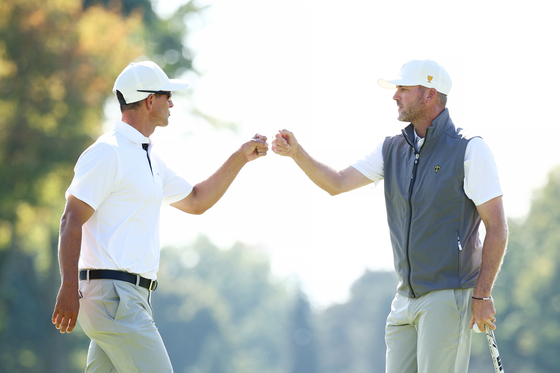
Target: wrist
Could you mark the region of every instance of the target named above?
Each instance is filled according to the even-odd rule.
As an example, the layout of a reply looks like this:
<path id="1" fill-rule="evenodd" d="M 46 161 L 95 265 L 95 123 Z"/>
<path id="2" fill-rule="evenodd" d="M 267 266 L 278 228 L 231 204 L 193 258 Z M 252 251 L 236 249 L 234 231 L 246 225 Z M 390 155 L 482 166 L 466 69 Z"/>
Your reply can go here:
<path id="1" fill-rule="evenodd" d="M 492 296 L 491 295 L 487 297 L 478 297 L 472 296 L 471 298 L 474 300 L 482 301 L 486 301 L 493 300 Z"/>
<path id="2" fill-rule="evenodd" d="M 229 161 L 240 164 L 242 168 L 246 163 L 250 162 L 248 161 L 249 154 L 247 154 L 247 150 L 242 146 L 230 156 Z"/>
<path id="3" fill-rule="evenodd" d="M 299 144 L 291 149 L 292 150 L 292 154 L 290 154 L 290 157 L 295 160 L 304 160 L 309 157 L 308 156 L 308 155 L 302 147 Z"/>
<path id="4" fill-rule="evenodd" d="M 62 276 L 61 281 L 61 287 L 64 288 L 75 288 L 79 287 L 79 276 L 77 275 L 75 276 Z"/>
<path id="5" fill-rule="evenodd" d="M 493 287 L 488 285 L 488 283 L 479 279 L 478 283 L 477 284 L 473 290 L 472 296 L 476 298 L 490 298 L 492 293 L 492 289 Z"/>

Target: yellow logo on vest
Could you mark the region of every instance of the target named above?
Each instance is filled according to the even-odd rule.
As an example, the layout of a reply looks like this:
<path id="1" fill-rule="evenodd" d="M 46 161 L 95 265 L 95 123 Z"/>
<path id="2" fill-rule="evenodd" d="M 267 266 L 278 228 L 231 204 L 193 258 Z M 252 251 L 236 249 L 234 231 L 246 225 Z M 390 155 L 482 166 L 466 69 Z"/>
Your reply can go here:
<path id="1" fill-rule="evenodd" d="M 438 165 L 437 164 L 434 168 L 434 170 L 437 174 L 440 170 L 442 168 Z"/>
<path id="2" fill-rule="evenodd" d="M 432 83 L 432 81 L 433 77 L 428 75 L 427 77 L 428 79 L 428 83 Z"/>

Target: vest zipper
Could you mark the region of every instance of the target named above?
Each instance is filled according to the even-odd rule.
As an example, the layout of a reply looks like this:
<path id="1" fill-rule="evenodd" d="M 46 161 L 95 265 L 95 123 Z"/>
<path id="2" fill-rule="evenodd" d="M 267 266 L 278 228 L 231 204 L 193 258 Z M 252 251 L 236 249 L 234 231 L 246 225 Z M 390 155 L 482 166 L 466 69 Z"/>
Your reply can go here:
<path id="1" fill-rule="evenodd" d="M 409 269 L 408 274 L 408 283 L 412 297 L 415 298 L 416 296 L 414 290 L 412 286 L 411 275 L 412 269 L 409 251 L 410 241 L 410 237 L 412 218 L 412 195 L 414 186 L 416 179 L 419 160 L 420 155 L 414 141 L 411 142 L 407 135 L 405 130 L 403 130 L 404 137 L 414 151 L 415 157 L 413 166 L 412 175 L 409 187 L 409 216 L 407 237 L 406 250 L 406 254 L 407 264 Z M 428 133 L 426 133 L 426 139 Z M 415 139 L 415 136 L 412 137 Z"/>
<path id="2" fill-rule="evenodd" d="M 409 268 L 408 275 L 408 282 L 413 299 L 416 297 L 412 285 L 411 278 L 411 274 L 412 270 L 409 251 L 410 239 L 410 234 L 412 218 L 412 198 L 413 188 L 415 183 L 417 171 L 419 160 L 419 153 L 414 146 L 415 154 L 415 158 L 413 168 L 412 175 L 409 188 L 409 207 L 410 211 L 409 215 L 408 228 L 406 249 L 406 253 L 407 263 Z"/>

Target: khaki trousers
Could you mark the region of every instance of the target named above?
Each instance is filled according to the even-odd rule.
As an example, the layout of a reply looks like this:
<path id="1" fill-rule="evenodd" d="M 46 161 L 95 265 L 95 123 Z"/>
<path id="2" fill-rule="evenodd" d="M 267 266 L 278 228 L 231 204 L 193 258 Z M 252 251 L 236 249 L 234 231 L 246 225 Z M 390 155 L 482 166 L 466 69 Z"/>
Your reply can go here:
<path id="1" fill-rule="evenodd" d="M 80 280 L 80 290 L 83 297 L 80 301 L 80 309 L 78 320 L 85 333 L 91 338 L 91 342 L 88 353 L 86 373 L 108 373 L 112 372 L 127 373 L 168 373 L 173 371 L 166 349 L 153 320 L 153 313 L 150 303 L 150 292 L 146 289 L 123 281 L 122 280 Z"/>
<path id="2" fill-rule="evenodd" d="M 386 373 L 467 373 L 470 355 L 472 330 L 470 330 L 471 300 L 473 289 L 450 289 L 430 292 L 418 298 L 410 298 L 397 294 L 392 302 L 391 311 L 387 319 L 385 340 L 387 345 L 386 368 Z"/>

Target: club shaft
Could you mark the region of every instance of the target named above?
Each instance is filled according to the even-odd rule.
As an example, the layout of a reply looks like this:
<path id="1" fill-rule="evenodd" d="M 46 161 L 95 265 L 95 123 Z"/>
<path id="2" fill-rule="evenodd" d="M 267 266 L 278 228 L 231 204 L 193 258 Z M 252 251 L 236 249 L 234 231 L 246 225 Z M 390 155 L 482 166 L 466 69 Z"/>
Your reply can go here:
<path id="1" fill-rule="evenodd" d="M 503 365 L 500 356 L 495 336 L 492 330 L 485 324 L 487 338 L 491 355 L 492 357 L 494 368 L 496 373 L 504 373 Z"/>

